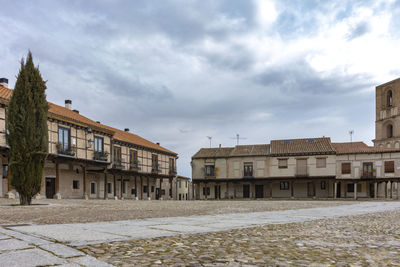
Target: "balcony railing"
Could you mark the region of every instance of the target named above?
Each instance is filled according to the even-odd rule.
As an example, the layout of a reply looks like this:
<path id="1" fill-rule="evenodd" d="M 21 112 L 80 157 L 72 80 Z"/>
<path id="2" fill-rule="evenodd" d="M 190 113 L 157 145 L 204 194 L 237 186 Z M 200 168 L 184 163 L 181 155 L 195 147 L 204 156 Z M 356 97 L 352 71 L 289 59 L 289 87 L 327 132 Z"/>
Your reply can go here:
<path id="1" fill-rule="evenodd" d="M 176 175 L 177 174 L 177 170 L 175 169 L 169 169 L 169 174 L 172 175 Z"/>
<path id="2" fill-rule="evenodd" d="M 73 148 L 65 148 L 60 144 L 58 144 L 56 145 L 57 149 L 57 153 L 61 155 L 71 156 L 74 157 L 76 153 L 75 152 Z"/>
<path id="3" fill-rule="evenodd" d="M 243 178 L 254 178 L 252 170 L 251 172 L 244 172 L 243 174 Z"/>
<path id="4" fill-rule="evenodd" d="M 110 155 L 106 152 L 95 151 L 94 154 L 94 160 L 103 161 L 108 161 L 108 155 Z"/>
<path id="5" fill-rule="evenodd" d="M 308 170 L 307 166 L 297 166 L 296 169 L 296 176 L 299 177 L 304 177 L 310 175 L 308 174 Z"/>
<path id="6" fill-rule="evenodd" d="M 131 161 L 129 168 L 130 166 L 130 170 L 140 170 L 139 161 L 134 161 L 132 163 Z"/>
<path id="7" fill-rule="evenodd" d="M 119 159 L 113 161 L 113 168 L 118 169 L 123 169 L 123 166 L 121 160 L 117 160 Z"/>
<path id="8" fill-rule="evenodd" d="M 152 171 L 153 173 L 157 173 L 161 172 L 161 170 L 160 166 L 156 165 L 153 165 L 152 167 Z"/>
<path id="9" fill-rule="evenodd" d="M 376 175 L 375 170 L 371 170 L 373 171 L 363 171 L 360 178 L 365 179 L 372 178 L 376 178 Z"/>

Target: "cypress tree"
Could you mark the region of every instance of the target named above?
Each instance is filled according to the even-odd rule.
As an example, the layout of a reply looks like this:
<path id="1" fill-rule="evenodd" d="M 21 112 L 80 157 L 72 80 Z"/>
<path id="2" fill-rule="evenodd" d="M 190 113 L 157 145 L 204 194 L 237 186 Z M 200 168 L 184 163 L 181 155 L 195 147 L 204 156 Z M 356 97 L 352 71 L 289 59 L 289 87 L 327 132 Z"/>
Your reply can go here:
<path id="1" fill-rule="evenodd" d="M 7 115 L 7 130 L 8 128 L 7 140 L 10 147 L 10 159 L 9 166 L 11 177 L 11 184 L 20 195 L 20 205 L 30 205 L 33 197 L 40 192 L 43 170 L 48 151 L 48 129 L 47 125 L 48 107 L 45 93 L 46 85 L 42 78 L 38 67 L 34 66 L 32 55 L 29 50 L 26 62 L 22 58 L 20 69 L 12 96 L 10 100 Z"/>

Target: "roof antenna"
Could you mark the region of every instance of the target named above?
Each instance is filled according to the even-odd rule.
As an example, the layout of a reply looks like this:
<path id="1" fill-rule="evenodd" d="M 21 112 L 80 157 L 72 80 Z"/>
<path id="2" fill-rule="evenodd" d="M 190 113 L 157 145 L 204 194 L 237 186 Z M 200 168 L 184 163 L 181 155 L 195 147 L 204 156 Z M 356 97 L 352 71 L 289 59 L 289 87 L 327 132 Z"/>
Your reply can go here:
<path id="1" fill-rule="evenodd" d="M 241 136 L 238 134 L 236 134 L 236 137 L 231 137 L 231 139 L 236 139 L 237 141 L 237 145 L 239 145 L 239 140 L 244 140 L 248 138 L 239 137 Z"/>
<path id="2" fill-rule="evenodd" d="M 352 144 L 352 137 L 354 133 L 354 130 L 350 130 L 349 133 L 350 137 L 350 141 Z"/>
<path id="3" fill-rule="evenodd" d="M 209 140 L 210 144 L 210 148 L 211 148 L 212 136 L 206 136 Z"/>

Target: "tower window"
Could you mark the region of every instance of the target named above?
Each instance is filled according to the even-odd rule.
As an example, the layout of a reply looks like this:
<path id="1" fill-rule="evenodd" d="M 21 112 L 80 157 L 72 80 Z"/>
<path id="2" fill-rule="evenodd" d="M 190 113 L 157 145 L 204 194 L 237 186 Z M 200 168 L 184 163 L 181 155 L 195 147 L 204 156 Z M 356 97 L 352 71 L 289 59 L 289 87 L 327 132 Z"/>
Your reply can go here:
<path id="1" fill-rule="evenodd" d="M 387 127 L 387 138 L 389 138 L 393 137 L 393 128 L 392 124 L 389 124 Z"/>
<path id="2" fill-rule="evenodd" d="M 387 106 L 390 107 L 393 105 L 393 99 L 392 92 L 390 89 L 387 93 Z"/>

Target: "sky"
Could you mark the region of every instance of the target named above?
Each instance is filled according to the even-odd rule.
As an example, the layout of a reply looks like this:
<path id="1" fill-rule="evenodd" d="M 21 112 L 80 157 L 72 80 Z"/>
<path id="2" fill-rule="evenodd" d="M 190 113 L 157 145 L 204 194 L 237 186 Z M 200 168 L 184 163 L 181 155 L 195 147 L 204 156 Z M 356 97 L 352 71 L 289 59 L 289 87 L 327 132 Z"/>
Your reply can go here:
<path id="1" fill-rule="evenodd" d="M 47 82 L 47 100 L 63 106 L 65 99 L 71 99 L 73 108 L 89 118 L 121 129 L 129 128 L 132 132 L 178 153 L 178 174 L 191 177 L 190 157 L 203 147 L 209 147 L 208 135 L 212 137 L 212 146 L 235 146 L 237 133 L 241 136 L 240 144 L 262 144 L 274 139 L 284 139 L 328 136 L 335 142 L 350 141 L 349 130 L 354 130 L 353 141 L 363 141 L 370 145 L 375 135 L 375 86 L 400 77 L 400 1 L 380 0 L 341 1 L 303 0 L 207 0 L 157 1 L 153 0 L 41 1 L 0 1 L 0 77 L 9 78 L 9 87 L 13 88 L 21 59 L 31 50 L 43 77 Z"/>

